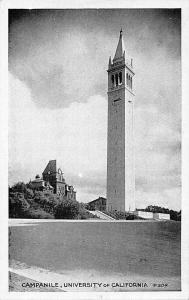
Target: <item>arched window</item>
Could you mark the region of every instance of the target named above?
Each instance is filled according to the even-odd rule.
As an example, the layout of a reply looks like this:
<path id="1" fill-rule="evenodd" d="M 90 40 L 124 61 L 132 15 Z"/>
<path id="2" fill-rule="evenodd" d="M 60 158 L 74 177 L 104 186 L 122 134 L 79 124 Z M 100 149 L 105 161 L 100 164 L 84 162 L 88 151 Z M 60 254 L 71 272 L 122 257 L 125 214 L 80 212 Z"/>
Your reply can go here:
<path id="1" fill-rule="evenodd" d="M 114 75 L 111 75 L 112 88 L 114 85 Z"/>
<path id="2" fill-rule="evenodd" d="M 118 74 L 115 74 L 115 78 L 116 86 L 118 86 Z"/>
<path id="3" fill-rule="evenodd" d="M 119 84 L 122 84 L 122 72 L 120 72 L 119 75 Z"/>
<path id="4" fill-rule="evenodd" d="M 131 79 L 130 75 L 128 75 L 128 76 L 128 84 L 130 88 L 131 86 L 130 78 Z"/>

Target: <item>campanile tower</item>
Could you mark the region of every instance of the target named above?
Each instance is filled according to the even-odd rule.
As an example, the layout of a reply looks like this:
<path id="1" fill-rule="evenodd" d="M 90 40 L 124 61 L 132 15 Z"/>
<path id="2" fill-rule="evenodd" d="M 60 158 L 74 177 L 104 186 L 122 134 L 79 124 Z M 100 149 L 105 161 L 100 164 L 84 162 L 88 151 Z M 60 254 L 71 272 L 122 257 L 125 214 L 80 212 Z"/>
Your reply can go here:
<path id="1" fill-rule="evenodd" d="M 132 60 L 127 60 L 124 46 L 122 30 L 120 32 L 119 40 L 114 58 L 109 60 L 108 71 L 108 134 L 107 157 L 107 210 L 132 211 L 135 209 L 135 185 L 134 162 L 134 148 L 133 125 L 134 96 L 133 89 L 133 79 L 134 73 L 132 64 Z"/>

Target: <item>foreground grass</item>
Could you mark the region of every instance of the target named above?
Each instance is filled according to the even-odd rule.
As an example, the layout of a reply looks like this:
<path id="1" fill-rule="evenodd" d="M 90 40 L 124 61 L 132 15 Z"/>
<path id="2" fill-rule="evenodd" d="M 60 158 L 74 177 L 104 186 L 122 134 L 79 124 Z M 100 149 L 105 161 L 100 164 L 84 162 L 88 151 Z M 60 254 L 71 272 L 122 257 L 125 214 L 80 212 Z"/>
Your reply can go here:
<path id="1" fill-rule="evenodd" d="M 37 283 L 37 281 L 33 280 L 23 276 L 21 276 L 12 272 L 9 272 L 9 291 L 12 292 L 21 292 L 19 291 L 26 292 L 34 292 L 32 291 L 39 292 L 63 292 L 63 290 L 55 288 L 38 288 L 27 287 L 27 288 L 22 286 L 23 283 Z"/>
<path id="2" fill-rule="evenodd" d="M 58 222 L 54 223 L 49 221 L 48 223 L 39 223 L 34 226 L 30 226 L 10 227 L 9 244 L 9 257 L 16 260 L 27 263 L 28 265 L 40 267 L 54 271 L 60 270 L 88 270 L 90 269 L 108 273 L 115 272 L 124 274 L 129 273 L 137 274 L 141 276 L 145 275 L 156 276 L 168 276 L 166 277 L 176 276 L 180 277 L 180 222 L 169 221 L 167 222 L 67 222 Z"/>

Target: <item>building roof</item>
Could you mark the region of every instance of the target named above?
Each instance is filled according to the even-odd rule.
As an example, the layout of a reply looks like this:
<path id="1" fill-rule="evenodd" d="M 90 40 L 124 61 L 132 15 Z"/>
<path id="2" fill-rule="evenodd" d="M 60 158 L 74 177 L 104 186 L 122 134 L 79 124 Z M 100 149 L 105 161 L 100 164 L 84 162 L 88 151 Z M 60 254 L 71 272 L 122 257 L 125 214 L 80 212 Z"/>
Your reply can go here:
<path id="1" fill-rule="evenodd" d="M 44 182 L 44 180 L 40 178 L 38 178 L 32 181 L 30 182 L 35 183 Z"/>
<path id="2" fill-rule="evenodd" d="M 100 197 L 96 199 L 89 202 L 87 203 L 92 203 L 102 200 L 106 201 L 107 199 L 103 197 Z"/>
<path id="3" fill-rule="evenodd" d="M 49 172 L 52 173 L 56 173 L 57 171 L 56 160 L 50 160 L 47 165 L 43 172 L 43 174 L 49 174 Z"/>
<path id="4" fill-rule="evenodd" d="M 123 57 L 124 56 L 125 48 L 123 39 L 122 30 L 123 29 L 121 29 L 118 43 L 115 55 L 113 60 L 116 60 Z"/>

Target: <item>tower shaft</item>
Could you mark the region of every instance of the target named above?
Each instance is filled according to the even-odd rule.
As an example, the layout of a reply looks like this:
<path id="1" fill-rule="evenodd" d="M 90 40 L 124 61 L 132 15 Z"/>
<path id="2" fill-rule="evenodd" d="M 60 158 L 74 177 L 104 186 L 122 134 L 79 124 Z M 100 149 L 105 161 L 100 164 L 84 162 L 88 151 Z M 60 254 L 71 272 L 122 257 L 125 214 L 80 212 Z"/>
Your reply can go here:
<path id="1" fill-rule="evenodd" d="M 132 66 L 125 58 L 125 51 L 122 36 L 122 32 L 121 30 L 119 41 L 113 61 L 109 60 L 108 75 L 108 136 L 107 159 L 107 210 L 130 211 L 135 209 L 135 202 L 134 198 L 135 190 L 134 159 L 133 113 L 134 111 L 134 97 L 132 84 L 134 73 Z"/>

